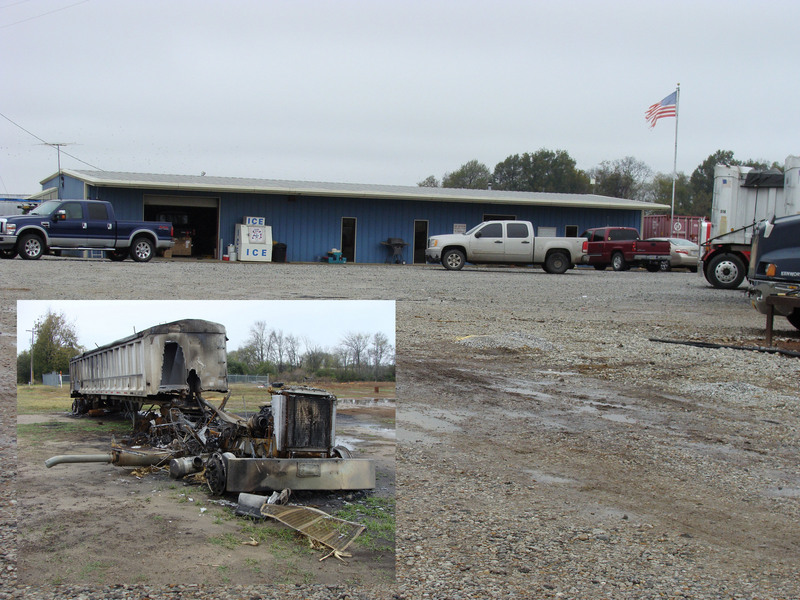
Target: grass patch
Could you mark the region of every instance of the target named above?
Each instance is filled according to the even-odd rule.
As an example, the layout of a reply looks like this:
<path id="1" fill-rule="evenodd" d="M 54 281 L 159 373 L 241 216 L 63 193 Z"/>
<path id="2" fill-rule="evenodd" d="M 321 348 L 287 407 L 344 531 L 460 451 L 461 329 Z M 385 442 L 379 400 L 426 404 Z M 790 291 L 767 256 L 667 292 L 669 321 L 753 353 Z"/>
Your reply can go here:
<path id="1" fill-rule="evenodd" d="M 234 549 L 240 546 L 241 542 L 239 537 L 235 534 L 231 533 L 227 533 L 220 536 L 213 536 L 208 538 L 208 542 L 214 545 L 217 545 L 230 550 Z"/>
<path id="2" fill-rule="evenodd" d="M 71 412 L 73 400 L 70 397 L 70 390 L 68 384 L 60 388 L 56 387 L 40 385 L 17 385 L 17 410 L 18 414 L 35 414 L 59 412 Z"/>
<path id="3" fill-rule="evenodd" d="M 395 499 L 391 497 L 368 496 L 364 500 L 344 506 L 333 515 L 349 521 L 360 523 L 366 527 L 365 531 L 355 540 L 355 544 L 369 550 L 376 551 L 394 551 L 395 528 Z"/>
<path id="4" fill-rule="evenodd" d="M 79 573 L 79 577 L 82 579 L 88 579 L 94 582 L 103 583 L 106 575 L 106 571 L 111 567 L 111 564 L 98 561 L 95 561 L 88 563 L 82 567 Z"/>

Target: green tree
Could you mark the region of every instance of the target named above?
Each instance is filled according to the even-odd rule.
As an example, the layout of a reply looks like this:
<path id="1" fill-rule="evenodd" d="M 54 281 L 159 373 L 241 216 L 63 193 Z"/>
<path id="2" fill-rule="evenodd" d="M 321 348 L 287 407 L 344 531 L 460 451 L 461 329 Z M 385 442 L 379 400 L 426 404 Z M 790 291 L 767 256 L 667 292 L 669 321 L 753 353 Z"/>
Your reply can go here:
<path id="1" fill-rule="evenodd" d="M 646 201 L 652 171 L 646 164 L 630 156 L 614 161 L 604 161 L 597 167 L 590 171 L 595 180 L 594 192 L 601 195 L 617 198 L 633 199 Z"/>
<path id="2" fill-rule="evenodd" d="M 457 170 L 453 172 L 445 174 L 442 180 L 442 187 L 447 188 L 476 189 L 488 189 L 491 178 L 491 174 L 487 166 L 476 160 L 471 160 L 463 165 Z"/>
<path id="3" fill-rule="evenodd" d="M 678 173 L 675 180 L 675 202 L 674 209 L 675 215 L 687 215 L 694 216 L 693 195 L 689 178 L 685 173 Z M 671 205 L 672 199 L 672 186 L 673 182 L 671 174 L 661 173 L 657 173 L 653 178 L 649 185 L 650 189 L 647 200 L 657 203 Z"/>
<path id="4" fill-rule="evenodd" d="M 566 151 L 562 150 L 554 151 L 542 148 L 536 152 L 512 155 L 496 165 L 493 176 L 493 188 L 502 190 L 540 192 L 569 193 L 584 193 L 588 191 L 589 181 L 588 176 L 582 171 L 576 168 L 576 163 Z"/>
<path id="5" fill-rule="evenodd" d="M 692 199 L 690 211 L 692 215 L 710 217 L 711 211 L 714 180 L 714 169 L 717 164 L 738 165 L 741 163 L 734 158 L 734 151 L 728 151 L 718 150 L 710 155 L 695 169 L 690 178 L 690 183 Z"/>
<path id="6" fill-rule="evenodd" d="M 416 184 L 420 187 L 439 187 L 440 184 L 437 178 L 433 175 L 430 175 L 423 180 Z"/>
<path id="7" fill-rule="evenodd" d="M 30 370 L 31 368 L 31 358 L 30 351 L 26 350 L 18 354 L 17 359 L 17 384 L 26 384 L 30 382 L 31 376 Z"/>
<path id="8" fill-rule="evenodd" d="M 493 189 L 512 191 L 532 191 L 527 188 L 527 183 L 525 179 L 525 174 L 526 170 L 524 160 L 519 154 L 515 154 L 508 157 L 503 161 L 496 165 L 493 174 Z M 525 154 L 526 157 L 530 155 Z"/>
<path id="9" fill-rule="evenodd" d="M 78 344 L 76 331 L 74 325 L 69 323 L 64 313 L 54 313 L 48 310 L 45 316 L 38 321 L 35 326 L 35 339 L 32 349 L 34 369 L 34 379 L 40 380 L 43 373 L 56 372 L 69 373 L 69 360 L 83 351 L 82 347 Z"/>

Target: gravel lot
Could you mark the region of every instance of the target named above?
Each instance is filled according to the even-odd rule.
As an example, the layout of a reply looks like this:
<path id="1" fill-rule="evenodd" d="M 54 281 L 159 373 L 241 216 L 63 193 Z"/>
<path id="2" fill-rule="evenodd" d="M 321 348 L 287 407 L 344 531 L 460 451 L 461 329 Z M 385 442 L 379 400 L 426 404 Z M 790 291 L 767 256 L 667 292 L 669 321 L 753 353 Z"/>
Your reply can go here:
<path id="1" fill-rule="evenodd" d="M 750 346 L 764 342 L 764 318 L 751 308 L 743 291 L 712 290 L 698 274 L 573 270 L 560 277 L 518 268 L 469 268 L 453 273 L 434 266 L 254 264 L 169 260 L 143 264 L 47 258 L 37 262 L 3 261 L 0 348 L 2 381 L 0 445 L 4 466 L 0 474 L 0 598 L 398 598 L 800 598 L 800 496 L 798 359 L 772 354 L 668 344 L 650 339 L 678 339 Z M 398 348 L 397 585 L 365 590 L 347 586 L 244 588 L 110 586 L 100 589 L 35 589 L 17 585 L 15 567 L 14 300 L 68 298 L 177 299 L 318 298 L 397 299 Z M 800 335 L 785 319 L 776 318 L 776 343 L 797 349 Z"/>

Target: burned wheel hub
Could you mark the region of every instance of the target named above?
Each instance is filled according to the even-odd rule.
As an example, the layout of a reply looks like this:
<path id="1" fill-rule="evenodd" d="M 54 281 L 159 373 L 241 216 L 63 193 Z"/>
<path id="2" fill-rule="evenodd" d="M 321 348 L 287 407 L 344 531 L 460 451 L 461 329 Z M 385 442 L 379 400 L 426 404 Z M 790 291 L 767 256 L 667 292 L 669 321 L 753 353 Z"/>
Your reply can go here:
<path id="1" fill-rule="evenodd" d="M 206 464 L 205 477 L 211 493 L 216 496 L 222 495 L 225 491 L 227 482 L 227 476 L 225 464 L 220 453 L 214 453 L 208 460 Z"/>

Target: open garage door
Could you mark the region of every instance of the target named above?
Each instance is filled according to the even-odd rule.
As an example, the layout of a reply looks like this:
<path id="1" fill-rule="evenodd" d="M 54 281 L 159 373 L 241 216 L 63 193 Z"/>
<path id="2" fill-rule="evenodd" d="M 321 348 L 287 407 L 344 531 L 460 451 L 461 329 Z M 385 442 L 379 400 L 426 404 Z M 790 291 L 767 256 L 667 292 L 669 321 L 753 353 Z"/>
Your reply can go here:
<path id="1" fill-rule="evenodd" d="M 218 247 L 219 233 L 219 198 L 199 197 L 144 195 L 144 220 L 168 222 L 173 223 L 173 234 L 176 239 L 176 245 L 173 251 L 173 255 L 219 257 Z"/>

